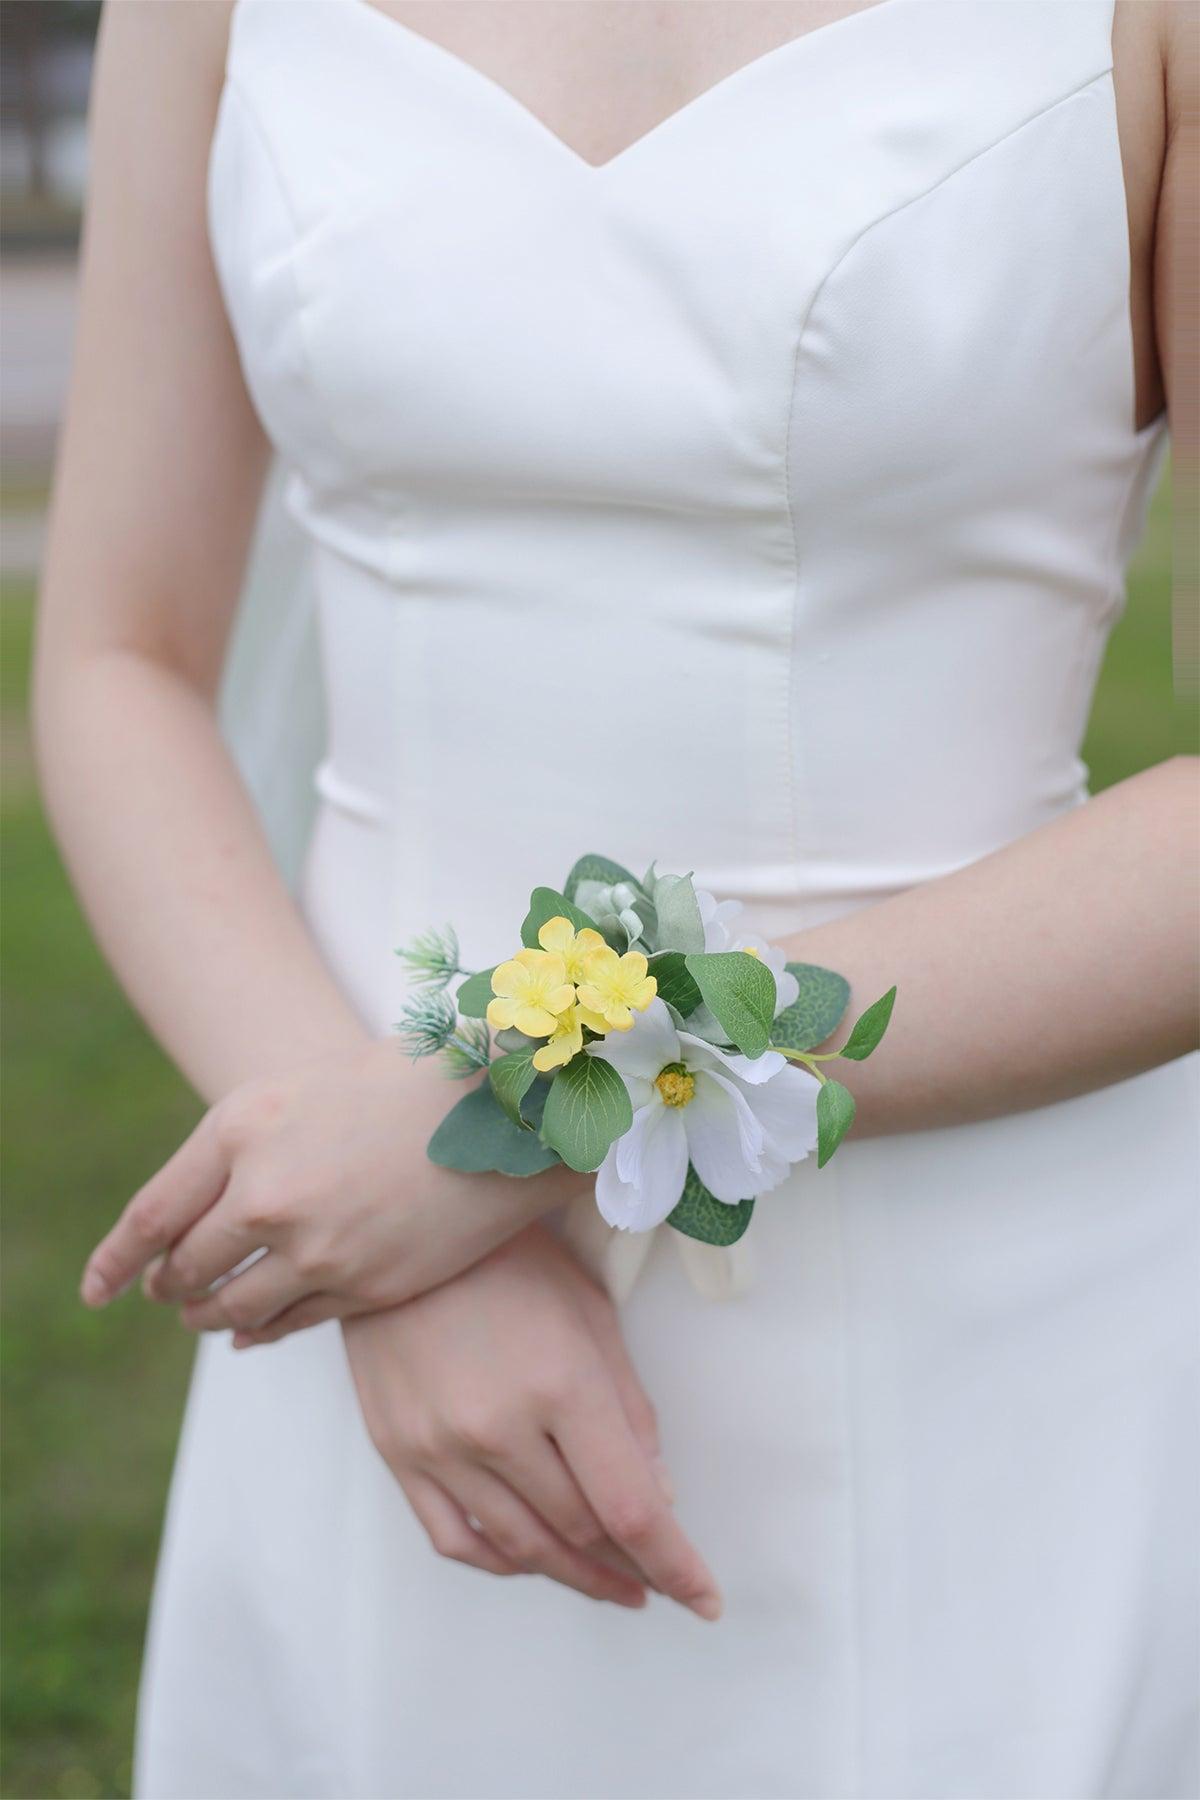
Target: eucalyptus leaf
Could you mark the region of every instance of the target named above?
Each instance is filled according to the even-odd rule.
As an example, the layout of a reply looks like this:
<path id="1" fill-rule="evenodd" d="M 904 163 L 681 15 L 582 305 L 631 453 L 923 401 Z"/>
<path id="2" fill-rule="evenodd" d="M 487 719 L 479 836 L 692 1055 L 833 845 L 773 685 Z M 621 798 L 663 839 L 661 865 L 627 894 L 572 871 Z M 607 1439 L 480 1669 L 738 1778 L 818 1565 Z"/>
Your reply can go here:
<path id="1" fill-rule="evenodd" d="M 810 1050 L 829 1038 L 840 1023 L 849 1000 L 850 988 L 845 978 L 836 972 L 816 965 L 788 962 L 787 969 L 796 979 L 799 986 L 798 999 L 777 1015 L 771 1026 L 771 1042 L 797 1050 Z"/>
<path id="2" fill-rule="evenodd" d="M 855 1115 L 855 1102 L 853 1096 L 843 1085 L 832 1079 L 827 1079 L 820 1088 L 817 1098 L 816 1111 L 818 1130 L 818 1168 L 823 1167 L 834 1153 L 850 1128 Z"/>
<path id="3" fill-rule="evenodd" d="M 702 998 L 736 1049 L 752 1059 L 761 1055 L 769 1043 L 777 992 L 774 974 L 761 959 L 743 951 L 688 954 L 685 959 L 686 970 L 696 982 Z"/>
<path id="4" fill-rule="evenodd" d="M 565 916 L 576 930 L 588 927 L 595 929 L 595 920 L 552 888 L 538 886 L 532 892 L 529 911 L 521 929 L 522 944 L 526 947 L 539 948 L 538 932 L 542 925 L 554 917 Z"/>
<path id="5" fill-rule="evenodd" d="M 511 1122 L 488 1082 L 483 1082 L 464 1096 L 442 1120 L 428 1143 L 427 1156 L 437 1165 L 471 1173 L 496 1172 L 513 1176 L 527 1176 L 555 1166 L 560 1160 L 535 1131 L 521 1130 Z"/>
<path id="6" fill-rule="evenodd" d="M 889 1023 L 897 991 L 894 986 L 878 1000 L 865 1010 L 856 1022 L 847 1041 L 838 1054 L 847 1059 L 859 1061 L 866 1060 L 881 1040 Z"/>
<path id="7" fill-rule="evenodd" d="M 657 942 L 659 950 L 675 950 L 686 954 L 704 952 L 705 934 L 694 887 L 690 876 L 665 875 L 657 878 L 652 896 L 657 916 Z"/>
<path id="8" fill-rule="evenodd" d="M 485 1017 L 488 1004 L 493 997 L 491 979 L 494 969 L 487 969 L 471 975 L 462 982 L 454 996 L 454 1003 L 459 1014 L 465 1017 L 480 1018 Z"/>
<path id="9" fill-rule="evenodd" d="M 492 1061 L 488 1068 L 488 1077 L 495 1095 L 507 1115 L 521 1131 L 530 1131 L 532 1127 L 522 1114 L 521 1102 L 539 1074 L 531 1061 L 538 1045 L 531 1044 L 526 1048 L 519 1049 Z"/>
<path id="10" fill-rule="evenodd" d="M 737 1241 L 748 1227 L 755 1204 L 754 1198 L 745 1199 L 735 1204 L 718 1201 L 703 1184 L 689 1162 L 686 1180 L 679 1202 L 666 1219 L 666 1223 L 685 1235 L 711 1245 L 728 1246 Z"/>
<path id="11" fill-rule="evenodd" d="M 583 1173 L 597 1170 L 612 1142 L 631 1128 L 633 1115 L 628 1089 L 618 1072 L 607 1062 L 585 1053 L 577 1055 L 558 1072 L 549 1088 L 542 1123 L 542 1137 L 570 1167 Z"/>
<path id="12" fill-rule="evenodd" d="M 650 956 L 648 964 L 648 973 L 656 979 L 658 997 L 675 1008 L 680 1015 L 685 1017 L 701 1004 L 700 989 L 686 968 L 684 954 L 678 951 L 666 951 Z"/>
<path id="13" fill-rule="evenodd" d="M 579 858 L 572 868 L 564 884 L 563 894 L 572 901 L 576 901 L 578 885 L 583 881 L 594 882 L 607 886 L 625 882 L 636 889 L 642 886 L 633 875 L 621 865 L 601 855 L 590 853 Z"/>

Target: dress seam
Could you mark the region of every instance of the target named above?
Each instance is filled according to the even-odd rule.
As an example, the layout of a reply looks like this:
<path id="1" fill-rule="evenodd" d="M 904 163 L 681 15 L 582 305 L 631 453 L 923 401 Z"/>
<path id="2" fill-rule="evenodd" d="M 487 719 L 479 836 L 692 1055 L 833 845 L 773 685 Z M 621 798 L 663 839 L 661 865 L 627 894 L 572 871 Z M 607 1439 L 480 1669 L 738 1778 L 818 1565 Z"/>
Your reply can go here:
<path id="1" fill-rule="evenodd" d="M 793 497 L 791 452 L 801 352 L 813 313 L 825 289 L 847 258 L 871 233 L 912 206 L 926 200 L 976 162 L 1004 146 L 1023 131 L 1112 76 L 1111 45 L 1105 66 L 989 141 L 927 187 L 874 218 L 860 228 L 839 253 L 814 288 L 798 327 L 793 355 L 783 450 L 783 474 L 786 510 L 792 545 L 793 574 L 789 623 L 785 701 L 784 780 L 792 867 L 798 867 L 801 860 L 795 757 L 796 655 L 801 574 L 797 513 Z"/>

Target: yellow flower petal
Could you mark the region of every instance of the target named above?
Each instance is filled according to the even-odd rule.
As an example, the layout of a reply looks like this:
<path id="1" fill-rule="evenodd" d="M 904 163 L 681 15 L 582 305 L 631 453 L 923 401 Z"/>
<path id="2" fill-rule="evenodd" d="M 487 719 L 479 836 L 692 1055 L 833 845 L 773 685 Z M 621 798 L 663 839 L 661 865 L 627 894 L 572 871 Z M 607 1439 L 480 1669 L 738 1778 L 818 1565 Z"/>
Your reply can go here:
<path id="1" fill-rule="evenodd" d="M 511 998 L 516 984 L 524 980 L 525 973 L 521 964 L 514 959 L 509 959 L 496 967 L 493 971 L 491 982 L 493 993 L 502 996 Z"/>
<path id="2" fill-rule="evenodd" d="M 546 921 L 538 931 L 538 941 L 544 950 L 557 954 L 565 958 L 574 944 L 575 932 L 570 920 L 561 915 Z"/>
<path id="3" fill-rule="evenodd" d="M 490 1000 L 486 1010 L 486 1018 L 489 1025 L 496 1029 L 505 1029 L 512 1026 L 519 1004 L 511 998 L 503 997 Z"/>
<path id="4" fill-rule="evenodd" d="M 576 1006 L 576 1012 L 581 1024 L 599 1035 L 607 1033 L 609 1026 L 602 1013 L 593 1010 L 581 1002 Z"/>
<path id="5" fill-rule="evenodd" d="M 518 1030 L 529 1037 L 547 1037 L 554 1032 L 557 1022 L 555 1015 L 540 1006 L 527 1004 L 517 1007 L 513 1022 Z"/>
<path id="6" fill-rule="evenodd" d="M 553 989 L 545 997 L 544 1002 L 546 1009 L 555 1014 L 561 1014 L 575 1002 L 576 992 L 574 985 L 567 981 L 558 987 Z"/>

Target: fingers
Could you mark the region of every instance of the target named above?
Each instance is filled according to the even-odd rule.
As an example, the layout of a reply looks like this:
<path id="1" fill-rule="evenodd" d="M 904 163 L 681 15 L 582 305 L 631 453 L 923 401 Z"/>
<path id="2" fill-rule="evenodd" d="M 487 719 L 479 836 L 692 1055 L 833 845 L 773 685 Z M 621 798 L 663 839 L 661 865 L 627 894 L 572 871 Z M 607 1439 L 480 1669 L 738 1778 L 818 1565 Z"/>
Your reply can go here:
<path id="1" fill-rule="evenodd" d="M 200 1331 L 231 1329 L 251 1333 L 306 1296 L 306 1284 L 293 1268 L 283 1252 L 270 1250 L 242 1273 L 234 1276 L 211 1293 L 185 1301 L 181 1309 L 181 1320 L 188 1329 Z"/>
<path id="2" fill-rule="evenodd" d="M 616 1312 L 605 1298 L 589 1315 L 589 1322 L 616 1387 L 628 1421 L 638 1442 L 655 1467 L 656 1473 L 669 1501 L 672 1496 L 661 1452 L 656 1413 L 629 1355 Z"/>
<path id="3" fill-rule="evenodd" d="M 521 1573 L 520 1568 L 506 1558 L 478 1531 L 472 1527 L 462 1507 L 429 1477 L 410 1471 L 398 1478 L 415 1514 L 425 1530 L 435 1551 L 442 1556 L 497 1575 L 506 1576 Z"/>
<path id="4" fill-rule="evenodd" d="M 255 1251 L 264 1247 L 264 1227 L 249 1224 L 236 1204 L 236 1179 L 228 1185 L 222 1200 L 212 1207 L 166 1251 L 166 1255 L 148 1271 L 143 1284 L 148 1298 L 163 1302 L 177 1302 L 205 1292 L 214 1282 L 227 1275 Z"/>
<path id="5" fill-rule="evenodd" d="M 238 1350 L 271 1343 L 295 1332 L 335 1318 L 350 1316 L 356 1311 L 352 1305 L 330 1294 L 316 1293 L 287 1308 L 259 1329 L 252 1331 L 236 1330 L 232 1341 L 233 1347 Z"/>
<path id="6" fill-rule="evenodd" d="M 451 1466 L 442 1477 L 449 1492 L 467 1513 L 477 1518 L 485 1538 L 510 1562 L 527 1570 L 542 1574 L 589 1597 L 635 1609 L 644 1606 L 647 1595 L 639 1581 L 600 1564 L 561 1539 L 523 1498 L 490 1470 L 466 1463 Z"/>
<path id="7" fill-rule="evenodd" d="M 228 1176 L 228 1160 L 220 1146 L 210 1111 L 165 1165 L 142 1187 L 124 1209 L 113 1229 L 101 1240 L 88 1259 L 79 1295 L 87 1306 L 102 1307 L 127 1287 L 155 1256 L 167 1248 L 218 1199 Z"/>
<path id="8" fill-rule="evenodd" d="M 651 1463 L 640 1446 L 615 1393 L 599 1382 L 587 1405 L 566 1409 L 554 1429 L 555 1440 L 606 1533 L 640 1568 L 651 1585 L 710 1621 L 720 1617 L 721 1601 L 714 1577 L 678 1524 L 663 1493 Z"/>

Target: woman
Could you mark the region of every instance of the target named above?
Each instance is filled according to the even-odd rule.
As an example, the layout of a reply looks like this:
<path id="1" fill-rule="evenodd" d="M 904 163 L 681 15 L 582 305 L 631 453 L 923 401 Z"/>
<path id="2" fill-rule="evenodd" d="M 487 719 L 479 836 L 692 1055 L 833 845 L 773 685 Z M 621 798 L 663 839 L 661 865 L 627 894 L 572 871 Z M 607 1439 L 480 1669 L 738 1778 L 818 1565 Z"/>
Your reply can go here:
<path id="1" fill-rule="evenodd" d="M 46 800 L 92 922 L 130 996 L 211 1109 L 95 1252 L 82 1294 L 100 1306 L 136 1278 L 203 1333 L 167 1524 L 142 1695 L 137 1784 L 142 1796 L 1185 1795 L 1195 1782 L 1197 1594 L 1192 1563 L 1196 1051 L 1194 762 L 1177 757 L 1090 800 L 1078 751 L 1098 666 L 1170 424 L 1178 465 L 1195 471 L 1196 427 L 1185 308 L 1195 199 L 1195 13 L 1161 0 L 876 0 L 873 5 L 323 0 L 111 6 L 102 24 L 79 348 L 57 480 L 37 656 L 37 733 Z M 721 1305 L 697 1294 L 663 1230 L 619 1311 L 568 1248 L 589 1184 L 565 1171 L 527 1184 L 434 1169 L 423 1146 L 455 1092 L 397 1048 L 402 942 L 453 917 L 471 968 L 505 955 L 531 889 L 587 850 L 688 870 L 790 954 L 846 971 L 854 1006 L 899 985 L 886 1046 L 854 1075 L 859 1123 L 829 1169 L 807 1162 L 758 1210 L 754 1283 Z M 313 555 L 331 727 L 317 820 L 294 907 L 215 725 L 214 697 L 270 447 Z"/>

